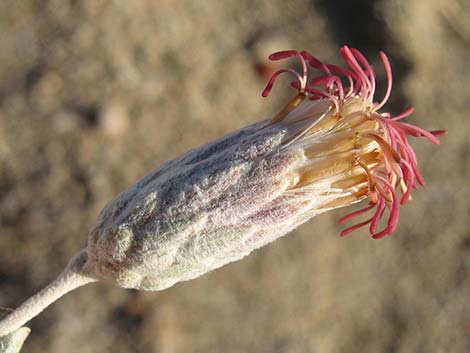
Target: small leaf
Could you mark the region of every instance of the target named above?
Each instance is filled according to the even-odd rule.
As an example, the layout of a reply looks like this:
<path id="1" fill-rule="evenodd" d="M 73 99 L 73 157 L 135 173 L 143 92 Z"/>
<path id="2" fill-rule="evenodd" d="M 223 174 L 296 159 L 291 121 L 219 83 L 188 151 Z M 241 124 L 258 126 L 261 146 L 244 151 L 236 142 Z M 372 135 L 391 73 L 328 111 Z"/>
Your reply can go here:
<path id="1" fill-rule="evenodd" d="M 24 342 L 28 336 L 31 330 L 26 327 L 22 327 L 17 330 L 3 337 L 0 337 L 0 353 L 19 353 L 22 347 Z M 0 308 L 0 319 L 8 314 L 11 310 Z"/>

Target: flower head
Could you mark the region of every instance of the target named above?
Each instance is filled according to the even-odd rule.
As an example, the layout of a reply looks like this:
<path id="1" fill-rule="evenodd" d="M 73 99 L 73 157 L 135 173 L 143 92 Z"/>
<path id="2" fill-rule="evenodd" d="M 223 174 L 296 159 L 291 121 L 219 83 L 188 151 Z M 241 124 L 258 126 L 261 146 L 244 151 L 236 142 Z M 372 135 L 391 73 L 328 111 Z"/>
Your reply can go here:
<path id="1" fill-rule="evenodd" d="M 301 52 L 293 50 L 277 52 L 270 56 L 271 61 L 294 57 L 299 58 L 302 68 L 300 73 L 292 69 L 282 69 L 273 74 L 262 94 L 264 97 L 268 96 L 278 76 L 284 73 L 290 73 L 298 79 L 291 84 L 299 92 L 270 123 L 284 125 L 292 131 L 292 124 L 312 120 L 312 126 L 304 126 L 294 139 L 312 140 L 305 148 L 310 157 L 311 164 L 304 169 L 299 169 L 299 180 L 309 180 L 300 183 L 301 188 L 313 181 L 310 174 L 328 174 L 337 180 L 331 183 L 331 189 L 349 189 L 352 197 L 359 201 L 365 198 L 369 198 L 369 205 L 340 219 L 339 223 L 343 223 L 374 209 L 371 217 L 342 231 L 341 235 L 346 235 L 360 227 L 368 225 L 373 238 L 380 238 L 395 231 L 398 224 L 400 206 L 409 200 L 412 189 L 417 189 L 419 185 L 424 185 L 424 180 L 419 170 L 416 155 L 408 140 L 409 136 L 426 138 L 434 144 L 439 144 L 438 136 L 445 134 L 445 131 L 429 131 L 401 121 L 413 112 L 413 108 L 408 108 L 398 115 L 393 116 L 389 113 L 379 111 L 386 103 L 391 93 L 392 85 L 392 72 L 390 63 L 385 53 L 379 52 L 388 78 L 386 94 L 380 102 L 375 102 L 376 76 L 373 68 L 362 54 L 358 50 L 345 46 L 339 50 L 347 66 L 346 68 L 323 63 L 306 51 Z M 384 229 L 378 230 L 379 221 L 388 209 L 388 220 Z M 308 79 L 308 65 L 322 73 L 318 76 Z M 335 167 L 342 162 L 346 168 L 339 172 Z M 319 106 L 325 107 L 324 113 L 318 114 Z M 316 165 L 319 158 L 325 164 L 320 167 Z M 401 189 L 401 197 L 397 196 Z"/>
<path id="2" fill-rule="evenodd" d="M 389 80 L 386 96 L 378 103 L 374 102 L 375 76 L 373 68 L 357 50 L 344 47 L 341 52 L 347 64 L 346 68 L 322 63 L 307 52 L 285 51 L 271 55 L 272 61 L 296 56 L 302 64 L 301 73 L 286 68 L 275 72 L 262 95 L 268 96 L 279 74 L 290 73 L 297 79 L 292 85 L 298 92 L 275 117 L 259 122 L 192 150 L 158 168 L 107 205 L 90 233 L 88 245 L 89 262 L 97 277 L 111 279 L 121 286 L 152 290 L 164 289 L 180 281 L 192 279 L 227 263 L 238 260 L 252 251 L 284 235 L 316 215 L 336 208 L 348 206 L 368 198 L 369 206 L 340 219 L 344 222 L 374 209 L 370 218 L 343 231 L 342 236 L 368 223 L 375 239 L 394 232 L 398 224 L 399 206 L 408 200 L 412 189 L 424 184 L 415 154 L 408 141 L 408 136 L 423 136 L 437 144 L 441 131 L 431 132 L 400 121 L 412 112 L 410 108 L 397 116 L 379 112 L 391 92 L 391 70 L 387 57 L 381 53 Z M 379 222 L 388 210 L 387 226 L 379 230 Z M 322 73 L 317 77 L 309 78 L 310 67 Z"/>

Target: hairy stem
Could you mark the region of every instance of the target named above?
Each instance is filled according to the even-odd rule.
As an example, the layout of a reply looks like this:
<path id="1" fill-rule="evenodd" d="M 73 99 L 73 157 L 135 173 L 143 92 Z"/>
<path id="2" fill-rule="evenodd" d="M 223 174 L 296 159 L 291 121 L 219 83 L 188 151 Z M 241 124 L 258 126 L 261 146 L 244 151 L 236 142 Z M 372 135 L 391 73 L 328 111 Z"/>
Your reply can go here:
<path id="1" fill-rule="evenodd" d="M 66 268 L 56 279 L 45 288 L 27 300 L 19 307 L 11 313 L 0 322 L 0 337 L 4 336 L 18 329 L 41 312 L 47 307 L 65 294 L 79 287 L 89 283 L 97 281 L 87 268 L 87 260 L 88 256 L 86 250 L 84 250 L 72 259 Z"/>

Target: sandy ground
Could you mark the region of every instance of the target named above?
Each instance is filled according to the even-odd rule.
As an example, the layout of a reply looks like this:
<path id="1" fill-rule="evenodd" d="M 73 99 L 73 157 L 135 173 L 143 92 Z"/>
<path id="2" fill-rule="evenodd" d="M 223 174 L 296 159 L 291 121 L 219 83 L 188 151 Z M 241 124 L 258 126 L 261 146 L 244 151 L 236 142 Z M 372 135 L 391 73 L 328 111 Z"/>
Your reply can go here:
<path id="1" fill-rule="evenodd" d="M 260 71 L 269 52 L 287 48 L 307 49 L 324 60 L 339 61 L 338 48 L 345 43 L 360 48 L 378 65 L 378 49 L 389 53 L 395 73 L 394 94 L 387 108 L 396 113 L 410 104 L 417 109 L 410 121 L 431 129 L 447 129 L 449 133 L 440 148 L 419 140 L 415 145 L 427 183 L 403 209 L 401 223 L 395 235 L 379 241 L 371 241 L 365 231 L 340 239 L 336 221 L 345 210 L 317 217 L 293 233 L 244 259 L 191 282 L 179 284 L 163 292 L 141 292 L 119 289 L 105 283 L 90 285 L 64 297 L 31 323 L 32 333 L 23 351 L 39 353 L 88 352 L 186 352 L 347 353 L 358 352 L 445 352 L 466 353 L 470 351 L 470 162 L 468 113 L 470 109 L 470 10 L 469 1 L 379 0 L 372 1 L 304 0 L 222 1 L 218 0 L 64 1 L 2 0 L 0 6 L 0 305 L 14 307 L 56 277 L 70 257 L 86 245 L 86 235 L 105 202 L 166 160 L 228 132 L 274 114 L 282 105 L 287 93 L 275 92 L 269 100 L 259 97 L 265 81 Z M 380 82 L 384 83 L 384 70 L 378 69 Z"/>

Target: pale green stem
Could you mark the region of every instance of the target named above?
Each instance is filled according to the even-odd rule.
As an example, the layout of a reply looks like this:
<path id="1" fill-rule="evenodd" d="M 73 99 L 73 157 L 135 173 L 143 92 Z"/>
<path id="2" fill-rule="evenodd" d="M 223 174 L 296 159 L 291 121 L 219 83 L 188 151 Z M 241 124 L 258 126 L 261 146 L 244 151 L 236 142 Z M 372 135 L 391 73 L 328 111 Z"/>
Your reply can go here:
<path id="1" fill-rule="evenodd" d="M 87 268 L 87 255 L 86 250 L 84 250 L 72 259 L 66 269 L 49 285 L 23 303 L 23 304 L 0 321 L 0 337 L 4 336 L 18 329 L 41 312 L 47 307 L 65 294 L 79 287 L 89 283 L 97 281 L 97 279 L 92 276 Z"/>

